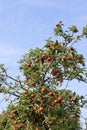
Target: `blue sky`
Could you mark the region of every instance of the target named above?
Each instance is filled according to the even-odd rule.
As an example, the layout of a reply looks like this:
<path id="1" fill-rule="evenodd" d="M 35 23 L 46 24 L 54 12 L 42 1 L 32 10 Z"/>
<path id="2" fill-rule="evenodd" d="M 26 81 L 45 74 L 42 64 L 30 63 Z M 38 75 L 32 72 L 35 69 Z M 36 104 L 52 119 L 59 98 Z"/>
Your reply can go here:
<path id="1" fill-rule="evenodd" d="M 66 27 L 70 26 L 74 24 L 78 26 L 80 30 L 81 29 L 83 28 L 81 27 L 87 24 L 87 0 L 60 0 L 0 0 L 0 62 L 5 64 L 8 68 L 10 73 L 14 76 L 14 75 L 18 74 L 18 68 L 17 61 L 21 58 L 23 54 L 27 53 L 30 48 L 35 49 L 33 48 L 39 47 L 43 47 L 41 46 L 45 45 L 45 41 L 43 41 L 53 35 L 53 27 L 54 29 L 56 23 L 62 20 Z M 76 45 L 75 46 L 79 52 L 83 54 L 87 64 L 87 41 L 86 39 Z M 78 84 L 76 81 L 75 86 L 72 82 L 71 87 L 71 88 L 81 94 L 87 94 L 87 85 L 83 83 Z M 3 103 L 2 107 L 6 105 L 4 104 Z M 84 110 L 84 114 L 85 116 L 85 112 Z"/>
<path id="2" fill-rule="evenodd" d="M 29 50 L 29 48 L 41 47 L 45 44 L 44 40 L 53 35 L 53 29 L 58 21 L 62 20 L 66 26 L 66 27 L 72 25 L 72 24 L 76 24 L 80 27 L 82 27 L 87 21 L 87 16 L 86 12 L 87 6 L 87 1 L 85 0 L 80 2 L 79 0 L 75 1 L 75 0 L 72 1 L 68 0 L 64 1 L 66 0 L 0 0 L 0 56 L 1 62 L 3 62 L 6 64 L 8 64 L 8 67 L 11 66 L 15 67 L 16 62 L 23 54 Z M 82 50 L 82 44 L 80 49 Z M 84 49 L 84 44 L 83 47 Z"/>

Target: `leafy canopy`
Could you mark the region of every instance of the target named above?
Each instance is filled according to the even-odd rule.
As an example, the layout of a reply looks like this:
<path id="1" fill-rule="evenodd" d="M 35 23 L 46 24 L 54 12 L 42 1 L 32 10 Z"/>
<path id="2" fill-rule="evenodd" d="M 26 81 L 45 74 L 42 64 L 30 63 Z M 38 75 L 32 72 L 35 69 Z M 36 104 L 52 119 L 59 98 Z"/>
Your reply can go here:
<path id="1" fill-rule="evenodd" d="M 9 97 L 10 95 L 11 97 L 11 103 L 9 104 L 6 112 L 2 113 L 1 117 L 2 119 L 0 122 L 0 129 L 16 130 L 20 130 L 18 129 L 25 130 L 41 130 L 39 129 L 46 130 L 53 130 L 57 129 L 62 130 L 66 129 L 69 130 L 79 130 L 81 129 L 79 120 L 80 116 L 80 108 L 83 107 L 86 102 L 84 96 L 80 96 L 76 94 L 76 93 L 66 89 L 68 85 L 68 83 L 74 79 L 87 83 L 87 70 L 85 66 L 85 61 L 83 55 L 78 53 L 74 47 L 73 46 L 74 44 L 83 38 L 87 37 L 87 26 L 84 26 L 81 34 L 78 34 L 78 28 L 74 25 L 66 30 L 63 29 L 64 24 L 60 21 L 56 26 L 54 29 L 54 33 L 57 38 L 55 41 L 50 38 L 47 40 L 45 46 L 42 48 L 37 48 L 34 50 L 31 49 L 28 53 L 24 55 L 22 59 L 19 61 L 20 65 L 20 71 L 23 73 L 24 79 L 23 81 L 19 76 L 16 78 L 9 76 L 3 64 L 0 64 L 0 92 L 3 93 Z M 66 80 L 67 84 L 65 85 L 65 89 L 62 89 L 62 85 Z M 15 98 L 12 97 L 14 96 Z"/>

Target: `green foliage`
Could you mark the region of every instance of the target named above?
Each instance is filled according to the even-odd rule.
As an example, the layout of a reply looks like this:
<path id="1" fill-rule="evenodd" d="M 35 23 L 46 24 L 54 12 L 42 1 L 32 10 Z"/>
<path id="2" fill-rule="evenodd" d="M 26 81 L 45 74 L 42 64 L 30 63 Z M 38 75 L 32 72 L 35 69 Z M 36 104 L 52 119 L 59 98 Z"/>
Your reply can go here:
<path id="1" fill-rule="evenodd" d="M 54 33 L 56 37 L 60 37 L 60 40 L 58 39 L 54 41 L 50 37 L 46 42 L 45 46 L 42 48 L 37 48 L 34 50 L 31 49 L 28 53 L 24 55 L 22 59 L 19 61 L 20 65 L 20 71 L 23 73 L 24 79 L 23 81 L 19 76 L 16 78 L 9 76 L 3 64 L 0 65 L 0 92 L 3 93 L 8 96 L 9 100 L 9 96 L 13 99 L 9 105 L 8 106 L 7 111 L 1 114 L 0 118 L 3 118 L 0 122 L 0 129 L 3 130 L 20 130 L 18 129 L 25 130 L 53 130 L 57 129 L 62 130 L 68 129 L 66 130 L 80 130 L 80 108 L 87 103 L 87 99 L 86 101 L 83 96 L 79 96 L 74 92 L 69 91 L 71 90 L 62 89 L 62 83 L 66 81 L 67 83 L 65 86 L 66 89 L 70 80 L 71 81 L 74 79 L 87 83 L 87 70 L 85 66 L 85 63 L 83 55 L 78 53 L 74 47 L 73 48 L 73 44 L 77 42 L 86 36 L 86 27 L 87 26 L 83 27 L 83 33 L 80 35 L 78 35 L 78 30 L 76 26 L 74 25 L 66 30 L 64 31 L 63 27 L 64 27 L 63 23 L 60 21 L 57 25 L 56 23 L 56 28 L 54 28 Z M 61 85 L 61 89 L 60 91 L 60 87 Z M 12 97 L 14 96 L 15 98 Z"/>
<path id="2" fill-rule="evenodd" d="M 77 27 L 74 25 L 73 26 L 69 28 L 71 32 L 72 31 L 73 33 L 77 33 L 78 31 Z"/>
<path id="3" fill-rule="evenodd" d="M 2 120 L 0 121 L 0 125 L 2 129 L 8 129 L 13 130 L 13 128 L 18 128 L 18 127 L 21 123 L 23 130 L 27 127 L 27 129 L 32 130 L 34 130 L 36 126 L 37 127 L 43 130 L 44 130 L 46 126 L 48 129 L 51 128 L 53 129 L 51 130 L 59 129 L 63 129 L 67 126 L 67 130 L 73 129 L 75 130 L 79 129 L 79 123 L 80 111 L 79 106 L 81 99 L 82 98 L 69 90 L 59 90 L 51 89 L 51 90 L 46 88 L 46 92 L 45 90 L 43 93 L 42 88 L 38 89 L 40 90 L 35 90 L 31 91 L 29 90 L 25 92 L 22 93 L 18 102 L 15 102 L 15 103 L 8 106 L 7 112 L 1 115 Z M 61 101 L 55 102 L 58 98 L 59 97 L 63 98 L 62 99 Z M 45 109 L 41 111 L 40 108 L 42 107 Z M 50 92 L 54 93 L 52 94 L 54 95 L 49 95 Z M 17 121 L 17 124 L 13 123 Z M 74 99 L 76 100 L 73 100 Z M 8 116 L 5 116 L 6 115 Z"/>
<path id="4" fill-rule="evenodd" d="M 83 37 L 84 35 L 87 39 L 87 25 L 83 27 Z"/>

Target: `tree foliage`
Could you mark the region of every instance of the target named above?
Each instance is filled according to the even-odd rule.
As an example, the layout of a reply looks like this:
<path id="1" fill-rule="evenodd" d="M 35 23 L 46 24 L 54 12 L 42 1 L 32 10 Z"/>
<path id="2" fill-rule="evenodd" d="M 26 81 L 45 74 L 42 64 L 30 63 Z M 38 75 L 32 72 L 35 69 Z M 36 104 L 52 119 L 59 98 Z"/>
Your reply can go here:
<path id="1" fill-rule="evenodd" d="M 87 27 L 85 26 L 84 26 L 81 34 L 79 36 L 78 32 L 78 28 L 74 25 L 66 30 L 63 29 L 64 24 L 60 21 L 56 26 L 54 29 L 54 33 L 57 38 L 56 40 L 52 40 L 52 38 L 47 39 L 46 42 L 45 46 L 42 48 L 37 48 L 34 50 L 30 49 L 28 53 L 24 55 L 22 59 L 19 61 L 20 65 L 20 71 L 23 73 L 24 79 L 23 81 L 19 76 L 16 78 L 9 76 L 3 64 L 0 64 L 0 92 L 3 93 L 9 97 L 10 95 L 13 100 L 9 104 L 6 112 L 2 113 L 1 117 L 2 119 L 0 122 L 0 129 L 7 130 L 20 130 L 18 129 L 25 130 L 53 130 L 57 129 L 62 130 L 68 129 L 66 130 L 80 130 L 80 124 L 79 120 L 80 116 L 80 108 L 83 107 L 86 102 L 84 96 L 77 95 L 76 93 L 66 89 L 68 87 L 68 83 L 74 79 L 87 83 L 87 71 L 85 65 L 85 61 L 83 55 L 78 53 L 74 47 L 73 48 L 73 44 L 86 37 L 87 37 Z M 65 83 L 65 89 L 62 89 L 62 83 Z M 12 97 L 14 96 L 15 98 Z"/>

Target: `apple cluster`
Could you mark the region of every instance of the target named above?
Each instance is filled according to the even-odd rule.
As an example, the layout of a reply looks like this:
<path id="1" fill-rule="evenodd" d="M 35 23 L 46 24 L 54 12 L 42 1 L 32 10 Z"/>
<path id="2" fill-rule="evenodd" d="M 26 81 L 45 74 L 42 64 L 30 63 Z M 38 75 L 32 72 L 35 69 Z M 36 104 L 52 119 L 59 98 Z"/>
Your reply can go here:
<path id="1" fill-rule="evenodd" d="M 60 129 L 68 125 L 71 128 L 68 130 L 72 129 L 76 130 L 75 128 L 79 121 L 80 115 L 80 109 L 84 104 L 84 100 L 83 96 L 80 96 L 75 93 L 65 89 L 60 88 L 61 85 L 62 87 L 62 83 L 67 83 L 64 88 L 68 88 L 67 87 L 68 82 L 74 79 L 81 81 L 86 82 L 87 78 L 86 79 L 87 75 L 85 67 L 84 59 L 83 55 L 78 53 L 74 47 L 72 45 L 81 38 L 82 38 L 82 35 L 78 37 L 74 37 L 74 33 L 76 34 L 78 31 L 77 27 L 75 26 L 70 27 L 67 31 L 63 31 L 63 26 L 62 22 L 60 22 L 56 24 L 56 28 L 54 28 L 54 32 L 56 36 L 61 37 L 61 39 L 53 40 L 50 38 L 46 41 L 46 45 L 42 48 L 36 48 L 35 50 L 31 50 L 26 54 L 23 57 L 20 61 L 20 71 L 22 71 L 24 78 L 24 80 L 16 79 L 8 75 L 5 69 L 0 67 L 0 77 L 1 82 L 5 81 L 4 82 L 5 85 L 0 84 L 0 92 L 5 92 L 3 93 L 10 95 L 18 97 L 10 104 L 9 105 L 6 113 L 7 115 L 0 123 L 0 129 L 15 130 L 53 130 Z M 6 76 L 15 82 L 14 85 L 12 81 L 12 83 L 8 83 L 8 80 L 6 80 Z M 87 28 L 85 26 L 84 31 L 85 36 L 86 34 L 86 30 Z"/>

